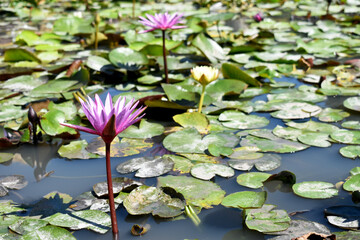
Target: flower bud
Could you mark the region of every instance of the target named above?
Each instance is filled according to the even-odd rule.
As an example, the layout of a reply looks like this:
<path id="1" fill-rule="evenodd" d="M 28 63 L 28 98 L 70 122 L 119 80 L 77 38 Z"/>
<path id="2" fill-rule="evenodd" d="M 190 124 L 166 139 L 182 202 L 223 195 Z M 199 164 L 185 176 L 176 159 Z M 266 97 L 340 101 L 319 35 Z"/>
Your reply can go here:
<path id="1" fill-rule="evenodd" d="M 207 66 L 196 66 L 198 67 L 194 67 L 191 71 L 191 77 L 200 83 L 204 86 L 208 85 L 211 82 L 215 80 L 219 77 L 219 70 L 215 68 Z"/>

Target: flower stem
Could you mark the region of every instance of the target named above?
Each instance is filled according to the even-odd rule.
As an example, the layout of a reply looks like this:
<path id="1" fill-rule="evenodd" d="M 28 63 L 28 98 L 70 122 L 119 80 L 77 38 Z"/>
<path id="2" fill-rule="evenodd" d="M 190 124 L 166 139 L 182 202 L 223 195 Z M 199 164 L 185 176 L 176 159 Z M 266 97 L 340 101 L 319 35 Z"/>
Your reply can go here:
<path id="1" fill-rule="evenodd" d="M 166 53 L 165 38 L 165 30 L 162 30 L 163 46 L 163 59 L 164 63 L 165 79 L 166 83 L 169 83 L 168 74 L 167 60 Z"/>
<path id="2" fill-rule="evenodd" d="M 136 0 L 133 0 L 132 9 L 132 17 L 135 18 L 135 6 Z"/>
<path id="3" fill-rule="evenodd" d="M 205 93 L 205 87 L 207 86 L 203 85 L 202 86 L 202 91 L 199 104 L 198 113 L 201 113 L 202 109 L 203 102 Z"/>
<path id="4" fill-rule="evenodd" d="M 114 235 L 117 235 L 118 233 L 118 228 L 116 215 L 115 208 L 113 190 L 112 177 L 111 172 L 110 153 L 110 147 L 111 143 L 105 143 L 106 145 L 106 169 L 107 177 L 108 191 L 109 201 L 110 211 L 112 226 L 112 230 Z"/>

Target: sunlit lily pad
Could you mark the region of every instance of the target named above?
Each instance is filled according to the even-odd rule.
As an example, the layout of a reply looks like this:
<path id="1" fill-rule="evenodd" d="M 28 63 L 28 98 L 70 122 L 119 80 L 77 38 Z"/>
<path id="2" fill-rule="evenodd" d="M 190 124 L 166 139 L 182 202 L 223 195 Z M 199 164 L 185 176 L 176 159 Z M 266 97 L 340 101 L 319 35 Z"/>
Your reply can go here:
<path id="1" fill-rule="evenodd" d="M 224 126 L 237 129 L 244 129 L 259 128 L 264 127 L 269 124 L 269 120 L 264 117 L 262 117 L 254 115 L 248 115 L 241 112 L 229 110 L 224 112 L 220 114 L 219 119 L 222 123 Z"/>
<path id="2" fill-rule="evenodd" d="M 218 63 L 218 62 L 223 60 L 227 57 L 224 51 L 220 45 L 215 41 L 207 37 L 202 33 L 201 33 L 196 36 L 192 42 L 192 45 L 196 47 L 208 58 L 210 62 L 214 63 Z"/>
<path id="3" fill-rule="evenodd" d="M 82 140 L 78 141 L 73 141 L 66 145 L 63 145 L 59 148 L 58 152 L 61 157 L 64 157 L 70 159 L 86 159 L 103 157 L 96 154 L 91 153 L 86 150 L 88 143 L 85 141 L 87 140 Z"/>
<path id="4" fill-rule="evenodd" d="M 257 172 L 249 172 L 251 173 L 246 173 L 240 174 L 237 178 L 237 183 L 240 185 L 251 188 L 255 189 L 263 186 L 263 182 L 267 180 L 271 175 L 272 174 Z"/>
<path id="5" fill-rule="evenodd" d="M 331 124 L 325 123 L 317 122 L 310 120 L 309 121 L 300 123 L 295 122 L 291 121 L 292 122 L 287 122 L 286 125 L 294 128 L 308 131 L 315 132 L 321 132 L 330 134 L 339 129 L 338 127 Z"/>
<path id="6" fill-rule="evenodd" d="M 209 180 L 217 175 L 223 177 L 228 177 L 226 178 L 232 177 L 235 173 L 233 169 L 227 166 L 219 164 L 207 163 L 201 163 L 194 165 L 191 169 L 191 175 L 197 178 L 204 180 Z"/>
<path id="7" fill-rule="evenodd" d="M 341 143 L 352 144 L 360 144 L 360 131 L 354 131 L 341 129 L 339 130 L 334 132 L 330 135 L 332 139 L 333 139 Z"/>
<path id="8" fill-rule="evenodd" d="M 48 112 L 44 115 L 42 116 L 41 121 L 42 128 L 47 134 L 51 136 L 55 136 L 60 134 L 63 133 L 68 132 L 71 134 L 75 134 L 77 133 L 74 129 L 60 125 L 60 123 L 66 122 L 65 121 L 65 113 L 59 110 L 54 109 Z M 74 124 L 78 124 L 80 123 L 80 119 L 74 118 L 73 122 L 72 120 L 68 122 Z"/>
<path id="9" fill-rule="evenodd" d="M 252 77 L 247 73 L 240 69 L 237 65 L 230 63 L 223 63 L 221 68 L 224 78 L 229 79 L 237 79 L 244 82 L 249 85 L 252 86 L 257 87 L 261 86 L 261 83 L 259 81 Z"/>
<path id="10" fill-rule="evenodd" d="M 13 106 L 1 107 L 0 105 L 0 122 L 8 121 L 14 119 L 20 118 L 26 114 L 27 112 L 27 110 L 22 110 L 21 107 Z"/>
<path id="11" fill-rule="evenodd" d="M 70 228 L 72 230 L 89 229 L 102 234 L 106 233 L 109 229 L 111 222 L 110 216 L 108 214 L 98 210 L 84 210 L 82 211 L 77 211 L 70 214 L 57 213 L 44 219 L 44 220 L 48 221 L 51 225 L 62 227 Z"/>
<path id="12" fill-rule="evenodd" d="M 246 209 L 244 215 L 245 213 L 245 223 L 248 228 L 254 230 L 264 233 L 268 233 L 286 230 L 290 225 L 290 218 L 285 210 L 276 210 L 274 205 L 264 204 L 261 208 L 255 209 Z"/>
<path id="13" fill-rule="evenodd" d="M 350 176 L 343 185 L 344 190 L 351 192 L 358 191 L 360 190 L 360 174 L 358 174 Z"/>
<path id="14" fill-rule="evenodd" d="M 311 146 L 322 147 L 327 147 L 331 146 L 331 143 L 328 141 L 332 139 L 330 139 L 328 134 L 327 133 L 323 133 L 307 132 L 309 133 L 305 133 L 299 136 L 298 135 L 298 140 L 303 143 Z"/>
<path id="15" fill-rule="evenodd" d="M 336 235 L 336 239 L 339 240 L 350 240 L 350 239 L 354 240 L 360 238 L 360 232 L 356 231 L 345 231 L 341 232 L 334 232 L 332 233 Z"/>
<path id="16" fill-rule="evenodd" d="M 221 100 L 224 95 L 236 95 L 241 93 L 247 86 L 245 83 L 239 80 L 235 79 L 223 79 L 216 81 L 212 82 L 208 85 L 207 86 L 205 92 L 213 98 L 219 100 Z"/>
<path id="17" fill-rule="evenodd" d="M 243 192 L 238 192 L 227 195 L 223 200 L 221 204 L 226 207 L 239 208 L 247 209 L 248 208 L 258 208 L 262 207 L 265 202 L 267 197 L 267 193 L 265 191 L 263 192 L 241 191 Z"/>
<path id="18" fill-rule="evenodd" d="M 352 110 L 356 111 L 360 111 L 360 97 L 351 97 L 347 99 L 343 103 L 345 107 Z"/>
<path id="19" fill-rule="evenodd" d="M 24 208 L 20 208 L 18 204 L 13 203 L 12 201 L 3 201 L 1 202 L 0 203 L 0 213 L 2 214 L 6 214 L 20 212 L 25 211 L 25 209 Z"/>
<path id="20" fill-rule="evenodd" d="M 164 174 L 172 170 L 174 165 L 173 161 L 166 157 L 156 156 L 158 157 L 152 158 L 144 157 L 138 158 L 134 158 L 128 161 L 122 163 L 117 166 L 116 169 L 119 173 L 124 174 L 130 173 L 136 171 L 137 171 L 135 175 L 137 177 L 147 178 L 148 177 L 156 177 Z"/>
<path id="21" fill-rule="evenodd" d="M 0 185 L 4 186 L 5 187 L 10 189 L 14 189 L 18 190 L 24 188 L 26 185 L 27 187 L 28 182 L 25 178 L 24 176 L 20 175 L 12 175 L 8 176 L 0 178 Z"/>
<path id="22" fill-rule="evenodd" d="M 148 64 L 148 60 L 146 56 L 142 53 L 129 48 L 123 47 L 119 48 L 117 48 L 113 50 L 109 53 L 109 60 L 116 66 L 120 68 L 124 68 L 130 70 L 136 70 L 142 65 Z"/>
<path id="23" fill-rule="evenodd" d="M 191 177 L 181 176 L 167 176 L 163 177 L 158 177 L 158 187 L 170 187 L 175 189 L 175 190 L 183 195 L 187 203 L 187 204 L 191 204 L 203 208 L 211 208 L 212 205 L 216 205 L 220 204 L 225 195 L 225 191 L 222 190 L 218 185 L 214 183 L 209 181 L 205 181 L 197 179 Z"/>
<path id="24" fill-rule="evenodd" d="M 31 61 L 40 63 L 41 61 L 34 53 L 22 48 L 10 48 L 12 49 L 7 49 L 4 54 L 4 61 L 11 62 L 27 61 Z"/>
<path id="25" fill-rule="evenodd" d="M 297 138 L 305 132 L 307 131 L 291 127 L 282 127 L 284 126 L 277 125 L 272 131 L 275 136 L 293 141 L 297 141 Z"/>
<path id="26" fill-rule="evenodd" d="M 184 202 L 180 199 L 176 198 L 172 198 L 168 195 L 164 193 L 161 189 L 154 187 L 145 186 L 141 186 L 130 192 L 128 196 L 123 203 L 125 207 L 129 214 L 136 215 L 148 214 L 150 213 L 155 216 L 166 218 L 174 217 L 182 214 L 183 210 L 185 206 Z"/>
<path id="27" fill-rule="evenodd" d="M 314 116 L 321 112 L 322 109 L 318 106 L 305 103 L 298 102 L 298 103 L 294 102 L 292 103 L 287 103 L 281 104 L 281 108 L 278 111 L 270 113 L 272 117 L 283 119 L 301 119 L 308 118 L 312 116 Z"/>
<path id="28" fill-rule="evenodd" d="M 196 128 L 199 132 L 204 132 L 207 128 L 209 124 L 209 122 L 204 114 L 203 114 L 196 112 L 192 112 L 190 113 L 186 113 L 180 114 L 173 116 L 174 121 L 181 125 L 181 126 L 185 128 L 187 127 L 191 128 L 192 127 Z"/>
<path id="29" fill-rule="evenodd" d="M 66 229 L 54 226 L 49 225 L 37 229 L 30 232 L 22 237 L 23 240 L 55 240 L 62 239 L 71 240 L 75 240 L 76 238 L 68 231 Z"/>
<path id="30" fill-rule="evenodd" d="M 22 91 L 26 92 L 31 90 L 45 83 L 44 80 L 37 78 L 32 77 L 34 76 L 28 75 L 22 75 L 24 76 L 20 76 L 9 79 L 0 85 L 1 88 L 6 89 L 12 89 L 10 90 L 16 89 L 16 91 Z"/>
<path id="31" fill-rule="evenodd" d="M 276 94 L 268 94 L 267 96 L 269 101 L 276 100 L 281 100 L 300 101 L 304 101 L 314 103 L 321 102 L 325 100 L 326 100 L 326 96 L 314 93 L 302 91 L 294 90 L 288 92 Z"/>
<path id="32" fill-rule="evenodd" d="M 10 153 L 0 153 L 0 163 L 3 163 L 9 161 L 13 158 L 14 154 Z"/>
<path id="33" fill-rule="evenodd" d="M 334 206 L 328 208 L 324 210 L 327 219 L 329 222 L 331 224 L 344 229 L 349 229 L 358 230 L 360 227 L 359 221 L 358 220 L 360 216 L 360 208 L 355 206 Z"/>
<path id="34" fill-rule="evenodd" d="M 345 121 L 347 122 L 343 122 L 341 125 L 342 127 L 350 129 L 359 130 L 360 130 L 360 121 Z"/>
<path id="35" fill-rule="evenodd" d="M 194 164 L 187 158 L 181 156 L 166 154 L 168 155 L 163 155 L 165 158 L 165 156 L 170 159 L 174 162 L 174 165 L 173 170 L 176 171 L 180 171 L 180 173 L 189 173 L 191 169 Z"/>
<path id="36" fill-rule="evenodd" d="M 262 154 L 257 158 L 252 158 L 234 159 L 230 159 L 228 162 L 229 166 L 237 170 L 245 171 L 249 171 L 255 166 L 256 169 L 260 171 L 271 171 L 281 166 L 281 156 L 276 154 Z"/>
<path id="37" fill-rule="evenodd" d="M 340 109 L 324 108 L 322 111 L 317 117 L 318 117 L 320 121 L 327 122 L 335 122 L 340 121 L 349 116 L 350 116 L 350 114 Z"/>
<path id="38" fill-rule="evenodd" d="M 341 155 L 345 157 L 354 159 L 358 157 L 360 157 L 360 146 L 347 146 L 345 147 L 341 147 L 339 151 Z"/>
<path id="39" fill-rule="evenodd" d="M 117 135 L 120 137 L 135 138 L 149 138 L 160 135 L 164 132 L 164 128 L 161 124 L 149 122 L 144 119 L 143 118 L 140 122 L 139 127 L 137 127 L 133 125 L 129 127 L 124 131 Z"/>
<path id="40" fill-rule="evenodd" d="M 338 195 L 338 191 L 332 183 L 323 182 L 317 181 L 309 181 L 307 182 L 303 182 L 294 184 L 292 187 L 295 194 L 302 197 L 306 198 L 317 199 L 324 199 L 333 197 Z"/>
<path id="41" fill-rule="evenodd" d="M 15 223 L 9 226 L 10 229 L 15 232 L 19 234 L 23 235 L 27 233 L 31 232 L 40 228 L 47 225 L 48 223 L 47 221 L 39 219 L 25 218 L 21 218 L 23 219 L 20 219 Z"/>

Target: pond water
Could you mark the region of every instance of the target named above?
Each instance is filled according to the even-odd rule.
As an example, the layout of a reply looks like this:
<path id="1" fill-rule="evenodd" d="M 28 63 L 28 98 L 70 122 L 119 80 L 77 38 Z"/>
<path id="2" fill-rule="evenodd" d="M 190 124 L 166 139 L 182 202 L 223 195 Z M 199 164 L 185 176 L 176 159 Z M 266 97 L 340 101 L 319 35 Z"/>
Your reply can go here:
<path id="1" fill-rule="evenodd" d="M 57 151 L 63 142 L 54 140 L 53 144 L 41 143 L 36 146 L 30 144 L 26 144 L 6 152 L 20 153 L 22 158 L 13 160 L 4 164 L 0 164 L 0 175 L 23 174 L 29 183 L 24 189 L 12 191 L 2 200 L 12 200 L 19 203 L 30 204 L 37 202 L 45 195 L 54 190 L 75 197 L 84 192 L 91 190 L 93 185 L 106 180 L 104 158 L 85 160 L 71 160 L 59 158 Z M 258 240 L 267 238 L 262 234 L 244 228 L 241 210 L 215 206 L 211 209 L 202 210 L 199 216 L 201 223 L 198 227 L 188 218 L 173 221 L 153 217 L 149 215 L 139 216 L 133 216 L 128 214 L 122 205 L 117 211 L 120 233 L 119 237 L 123 240 L 136 239 L 129 231 L 134 224 L 150 224 L 151 230 L 142 238 L 159 240 L 174 239 L 181 239 L 224 240 L 239 239 Z M 346 179 L 350 170 L 359 165 L 357 160 L 353 160 L 342 157 L 339 153 L 339 149 L 345 145 L 339 144 L 334 144 L 328 148 L 320 148 L 314 147 L 295 153 L 281 154 L 281 166 L 277 169 L 268 173 L 278 173 L 284 170 L 292 172 L 297 176 L 297 182 L 308 181 L 323 181 L 335 184 Z M 328 207 L 339 205 L 353 205 L 350 194 L 344 191 L 340 191 L 339 196 L 323 200 L 304 199 L 293 194 L 291 187 L 278 181 L 273 181 L 265 184 L 264 190 L 268 193 L 266 203 L 277 205 L 279 209 L 285 209 L 288 213 L 300 211 L 292 219 L 310 220 L 326 225 L 332 232 L 341 230 L 329 224 L 324 216 L 323 210 Z M 153 148 L 141 154 L 128 157 L 115 157 L 111 158 L 113 177 L 123 176 L 138 180 L 149 186 L 156 186 L 156 178 L 144 179 L 137 178 L 132 174 L 119 175 L 114 168 L 120 163 L 137 156 L 153 156 Z M 243 171 L 236 171 L 235 176 L 230 178 L 215 177 L 213 181 L 229 194 L 235 192 L 249 190 L 236 183 L 236 177 Z M 74 236 L 78 239 L 111 239 L 112 235 L 110 230 L 105 236 L 86 230 L 74 231 Z M 327 101 L 319 104 L 323 107 L 341 108 L 344 97 L 329 97 Z M 272 122 L 267 127 L 272 130 L 276 125 L 284 125 L 281 120 L 273 118 L 267 113 L 258 114 L 266 117 Z M 360 115 L 353 111 L 347 120 L 360 120 Z M 95 136 L 81 132 L 81 138 L 89 141 Z M 111 94 L 117 93 L 115 89 L 110 89 Z M 283 80 L 297 81 L 294 79 L 284 78 Z M 102 93 L 101 98 L 105 99 L 106 93 Z M 253 100 L 263 99 L 263 96 Z"/>

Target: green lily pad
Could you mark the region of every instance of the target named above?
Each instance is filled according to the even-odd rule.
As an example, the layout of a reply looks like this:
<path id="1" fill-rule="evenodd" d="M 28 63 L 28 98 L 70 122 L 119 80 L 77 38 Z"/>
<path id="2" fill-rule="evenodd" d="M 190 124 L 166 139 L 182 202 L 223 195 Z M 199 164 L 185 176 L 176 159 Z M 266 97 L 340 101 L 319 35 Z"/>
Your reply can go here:
<path id="1" fill-rule="evenodd" d="M 350 116 L 350 114 L 340 109 L 324 108 L 322 111 L 317 117 L 318 117 L 320 121 L 327 122 L 335 122 L 343 120 L 345 118 Z"/>
<path id="2" fill-rule="evenodd" d="M 259 128 L 264 127 L 269 124 L 269 120 L 264 117 L 262 117 L 254 115 L 248 115 L 241 112 L 230 110 L 224 112 L 219 115 L 219 121 L 222 121 L 222 124 L 226 127 L 228 127 L 238 129 L 242 129 Z"/>
<path id="3" fill-rule="evenodd" d="M 54 32 L 68 33 L 72 35 L 80 33 L 84 33 L 89 34 L 94 32 L 94 28 L 91 25 L 92 19 L 87 19 L 73 16 L 69 16 L 67 17 L 59 18 L 54 22 L 53 29 Z"/>
<path id="4" fill-rule="evenodd" d="M 330 135 L 332 139 L 333 139 L 341 143 L 352 144 L 360 144 L 360 131 L 353 131 L 341 129 L 334 132 Z"/>
<path id="5" fill-rule="evenodd" d="M 218 62 L 226 59 L 226 55 L 223 49 L 222 48 L 218 43 L 211 39 L 206 37 L 203 33 L 201 33 L 196 36 L 192 42 L 192 45 L 198 48 L 209 60 L 211 62 L 214 64 L 218 63 Z"/>
<path id="6" fill-rule="evenodd" d="M 226 177 L 228 178 L 234 176 L 235 173 L 233 169 L 227 166 L 219 164 L 209 163 L 201 163 L 194 165 L 191 169 L 191 175 L 199 179 L 205 180 L 209 180 L 217 175 L 222 177 Z"/>
<path id="7" fill-rule="evenodd" d="M 223 96 L 228 95 L 236 95 L 242 93 L 247 86 L 245 83 L 236 79 L 219 79 L 221 80 L 214 81 L 207 85 L 205 92 L 213 98 L 219 100 L 221 100 Z"/>
<path id="8" fill-rule="evenodd" d="M 309 121 L 301 123 L 293 122 L 294 121 L 288 122 L 287 121 L 286 125 L 291 127 L 294 128 L 308 131 L 315 132 L 320 132 L 330 134 L 334 132 L 335 131 L 339 130 L 339 128 L 331 124 L 324 123 L 312 121 L 313 120 L 309 120 Z"/>
<path id="9" fill-rule="evenodd" d="M 143 76 L 137 79 L 137 81 L 141 84 L 147 85 L 151 85 L 156 84 L 162 82 L 162 78 L 160 77 L 155 76 L 151 75 L 146 75 L 144 76 Z"/>
<path id="10" fill-rule="evenodd" d="M 307 130 L 303 130 L 291 127 L 283 127 L 279 125 L 277 125 L 272 131 L 275 136 L 293 141 L 297 141 L 298 137 L 303 134 Z"/>
<path id="11" fill-rule="evenodd" d="M 115 177 L 117 178 L 112 178 L 113 188 L 113 193 L 116 194 L 120 193 L 122 191 L 127 188 L 135 188 L 135 187 L 143 185 L 142 183 L 125 177 Z M 103 197 L 107 195 L 108 195 L 108 185 L 106 180 L 105 182 L 101 182 L 94 185 L 93 188 L 94 193 L 99 197 Z M 94 197 L 90 192 L 90 194 L 87 192 L 77 197 L 76 200 L 80 201 L 83 200 L 87 200 L 89 199 L 93 201 Z"/>
<path id="12" fill-rule="evenodd" d="M 352 110 L 356 111 L 360 111 L 360 97 L 351 97 L 347 99 L 343 103 L 345 107 Z"/>
<path id="13" fill-rule="evenodd" d="M 302 197 L 306 198 L 317 199 L 324 199 L 333 197 L 338 195 L 338 191 L 332 183 L 323 182 L 319 181 L 306 181 L 308 182 L 303 182 L 294 184 L 292 187 L 295 194 Z"/>
<path id="14" fill-rule="evenodd" d="M 343 185 L 344 190 L 351 192 L 358 191 L 360 190 L 360 175 L 358 174 L 354 175 L 353 175 L 349 178 L 346 181 Z"/>
<path id="15" fill-rule="evenodd" d="M 26 110 L 22 110 L 21 107 L 15 106 L 11 106 L 1 107 L 0 105 L 0 122 L 8 121 L 11 120 L 23 117 L 28 111 Z"/>
<path id="16" fill-rule="evenodd" d="M 54 110 L 50 111 L 44 115 L 42 116 L 41 121 L 42 128 L 48 135 L 55 136 L 65 132 L 69 132 L 71 134 L 77 134 L 76 130 L 71 128 L 60 125 L 60 123 L 65 122 L 65 113 L 59 110 Z M 74 124 L 79 124 L 80 122 L 78 118 Z M 68 121 L 72 123 L 75 121 Z"/>
<path id="17" fill-rule="evenodd" d="M 245 218 L 245 223 L 248 228 L 254 230 L 264 233 L 268 233 L 286 230 L 290 225 L 290 218 L 285 210 L 275 210 L 276 206 L 274 205 L 264 204 L 261 208 L 255 209 L 246 209 L 244 213 L 246 217 Z"/>
<path id="18" fill-rule="evenodd" d="M 9 79 L 2 84 L 0 86 L 1 88 L 15 90 L 19 92 L 21 91 L 25 92 L 30 91 L 36 87 L 37 87 L 45 83 L 44 80 L 42 80 L 38 78 L 34 78 L 33 76 L 29 75 L 22 75 L 24 76 L 20 76 Z"/>
<path id="19" fill-rule="evenodd" d="M 86 64 L 87 66 L 92 69 L 96 71 L 98 71 L 106 73 L 111 73 L 115 68 L 110 61 L 102 57 L 96 56 L 91 56 L 87 59 Z"/>
<path id="20" fill-rule="evenodd" d="M 330 139 L 328 134 L 326 133 L 321 133 L 310 132 L 306 133 L 301 134 L 303 135 L 298 136 L 298 140 L 303 143 L 311 146 L 322 147 L 327 147 L 331 146 L 331 143 L 329 141 Z"/>
<path id="21" fill-rule="evenodd" d="M 334 232 L 332 233 L 336 235 L 336 239 L 339 240 L 355 240 L 359 238 L 360 238 L 360 232 L 356 231 L 346 231 L 342 232 Z"/>
<path id="22" fill-rule="evenodd" d="M 143 65 L 144 65 L 148 64 L 149 60 L 148 60 L 147 56 L 140 52 L 134 50 L 130 48 L 122 47 L 121 48 L 117 48 L 113 50 L 109 53 L 109 59 L 111 63 L 120 68 L 124 68 L 130 70 L 136 70 Z"/>
<path id="23" fill-rule="evenodd" d="M 9 161 L 13 158 L 14 154 L 10 153 L 0 153 L 0 163 L 3 163 Z"/>
<path id="24" fill-rule="evenodd" d="M 272 94 L 268 94 L 267 97 L 269 101 L 277 100 L 281 100 L 300 101 L 304 101 L 314 103 L 321 102 L 326 100 L 326 96 L 310 92 L 295 90 L 291 91 L 289 91 L 284 93 Z"/>
<path id="25" fill-rule="evenodd" d="M 242 192 L 238 192 L 227 195 L 223 200 L 221 204 L 226 207 L 239 208 L 247 209 L 248 208 L 258 208 L 262 207 L 265 202 L 267 197 L 267 193 L 265 191 L 261 192 L 243 191 Z"/>
<path id="26" fill-rule="evenodd" d="M 274 170 L 279 167 L 280 167 L 281 163 L 281 159 L 280 155 L 274 154 L 262 154 L 257 157 L 258 158 L 252 158 L 250 155 L 250 158 L 246 158 L 246 156 L 242 159 L 230 159 L 228 162 L 229 166 L 237 170 L 245 171 L 249 171 L 255 166 L 256 169 L 260 171 L 270 171 Z M 232 158 L 234 157 L 229 156 Z"/>
<path id="27" fill-rule="evenodd" d="M 181 176 L 167 176 L 163 177 L 158 177 L 158 187 L 170 187 L 174 189 L 183 195 L 185 199 L 187 204 L 189 204 L 203 208 L 211 208 L 212 205 L 216 205 L 220 204 L 223 199 L 225 195 L 225 191 L 222 190 L 218 185 L 214 183 L 209 181 L 205 181 L 197 179 L 191 177 Z"/>
<path id="28" fill-rule="evenodd" d="M 49 225 L 37 229 L 30 232 L 22 237 L 23 240 L 54 240 L 63 239 L 70 240 L 74 240 L 76 239 L 70 232 L 65 229 L 58 227 Z"/>
<path id="29" fill-rule="evenodd" d="M 229 79 L 237 79 L 242 81 L 247 84 L 251 86 L 258 87 L 262 85 L 259 81 L 255 79 L 245 72 L 238 67 L 237 65 L 229 63 L 223 63 L 221 68 L 224 78 Z"/>
<path id="30" fill-rule="evenodd" d="M 85 141 L 87 140 L 81 140 L 77 141 L 73 141 L 66 145 L 63 145 L 59 148 L 58 152 L 61 157 L 64 157 L 70 159 L 86 159 L 103 157 L 96 154 L 91 153 L 86 150 L 88 143 Z"/>
<path id="31" fill-rule="evenodd" d="M 194 91 L 194 86 L 186 85 L 179 85 L 165 84 L 161 84 L 162 87 L 169 100 L 173 101 L 188 100 L 186 101 L 196 102 L 196 95 Z"/>
<path id="32" fill-rule="evenodd" d="M 0 217 L 2 217 L 2 221 L 0 223 L 0 239 L 2 239 L 1 236 L 2 233 L 8 233 L 8 227 L 13 224 L 17 222 L 17 221 L 21 218 L 15 215 L 4 215 Z"/>
<path id="33" fill-rule="evenodd" d="M 11 49 L 7 49 L 4 54 L 4 61 L 7 62 L 14 62 L 27 61 L 41 63 L 41 60 L 33 53 L 25 49 L 19 48 L 9 48 Z"/>
<path id="34" fill-rule="evenodd" d="M 78 84 L 78 81 L 66 80 L 51 80 L 46 83 L 39 86 L 33 89 L 30 93 L 30 95 L 35 96 L 44 96 L 42 95 L 49 96 L 45 94 L 50 94 L 53 98 L 54 94 L 64 93 L 66 92 L 72 87 L 76 84 Z"/>
<path id="35" fill-rule="evenodd" d="M 360 130 L 360 121 L 346 121 L 342 123 L 341 126 L 345 128 L 357 130 Z"/>
<path id="36" fill-rule="evenodd" d="M 172 198 L 160 189 L 155 187 L 144 186 L 140 186 L 131 192 L 125 199 L 123 203 L 125 207 L 129 214 L 136 215 L 148 214 L 150 213 L 155 216 L 158 216 L 164 218 L 168 218 L 175 217 L 183 213 L 183 209 L 186 207 L 183 201 L 177 198 Z"/>
<path id="37" fill-rule="evenodd" d="M 139 126 L 139 127 L 132 125 L 118 135 L 119 137 L 136 138 L 151 138 L 155 136 L 161 135 L 164 131 L 165 129 L 161 124 L 148 122 L 144 119 L 141 119 Z"/>
<path id="38" fill-rule="evenodd" d="M 189 173 L 191 169 L 194 165 L 188 158 L 183 157 L 175 155 L 173 155 L 167 154 L 162 156 L 167 157 L 173 161 L 174 163 L 173 171 L 180 171 L 180 173 Z"/>
<path id="39" fill-rule="evenodd" d="M 220 146 L 215 143 L 211 143 L 213 144 L 209 144 L 208 149 L 209 153 L 213 156 L 214 156 L 218 157 L 222 155 L 223 156 L 228 156 L 232 154 L 233 152 L 232 148 L 228 147 Z"/>
<path id="40" fill-rule="evenodd" d="M 158 157 L 150 158 L 145 157 L 139 158 L 134 158 L 128 161 L 122 163 L 117 166 L 116 169 L 120 174 L 125 174 L 137 171 L 135 175 L 137 177 L 145 178 L 152 177 L 156 177 L 164 174 L 172 170 L 174 165 L 174 163 L 169 159 L 170 158 L 157 156 Z"/>
<path id="41" fill-rule="evenodd" d="M 0 203 L 0 212 L 3 216 L 3 214 L 7 214 L 19 212 L 25 211 L 25 209 L 24 208 L 20 208 L 19 206 L 11 201 L 3 201 L 1 202 Z"/>
<path id="42" fill-rule="evenodd" d="M 38 229 L 42 227 L 47 225 L 48 223 L 47 221 L 39 219 L 23 218 L 21 219 L 20 219 L 15 223 L 9 226 L 10 229 L 15 232 L 19 234 L 23 235 L 30 232 Z"/>
<path id="43" fill-rule="evenodd" d="M 279 111 L 273 112 L 272 111 L 271 116 L 276 118 L 285 119 L 302 119 L 311 117 L 316 115 L 321 112 L 322 109 L 318 106 L 307 103 L 299 102 L 290 102 L 288 103 L 282 103 L 277 107 Z"/>
<path id="44" fill-rule="evenodd" d="M 239 185 L 255 189 L 263 187 L 263 182 L 265 182 L 271 175 L 272 174 L 257 172 L 249 172 L 251 173 L 246 173 L 240 174 L 237 178 L 237 182 Z"/>
<path id="45" fill-rule="evenodd" d="M 341 147 L 339 151 L 341 155 L 345 157 L 354 159 L 358 157 L 360 157 L 360 146 L 347 146 L 345 147 Z"/>
<path id="46" fill-rule="evenodd" d="M 78 112 L 76 107 L 72 101 L 67 101 L 62 103 L 56 104 L 54 102 L 50 102 L 48 106 L 48 108 L 50 111 L 54 109 L 62 111 L 65 115 L 65 119 L 68 120 L 73 120 L 77 114 L 77 112 Z"/>
<path id="47" fill-rule="evenodd" d="M 205 151 L 206 147 L 203 141 L 202 140 L 201 136 L 197 130 L 193 128 L 185 128 L 185 129 L 178 131 L 174 133 L 170 134 L 164 138 L 163 143 L 164 147 L 170 151 L 184 153 L 202 153 Z"/>
<path id="48" fill-rule="evenodd" d="M 196 112 L 189 112 L 181 114 L 180 114 L 173 116 L 174 121 L 181 125 L 181 126 L 185 128 L 187 127 L 191 128 L 191 127 L 195 128 L 200 132 L 205 132 L 209 124 L 209 122 L 204 114 L 203 114 Z"/>
<path id="49" fill-rule="evenodd" d="M 48 221 L 51 225 L 62 227 L 70 228 L 71 230 L 88 229 L 100 233 L 104 234 L 110 229 L 111 221 L 110 216 L 102 211 L 96 210 L 84 210 L 82 211 L 77 211 L 70 214 L 57 213 L 44 219 L 44 220 Z"/>

